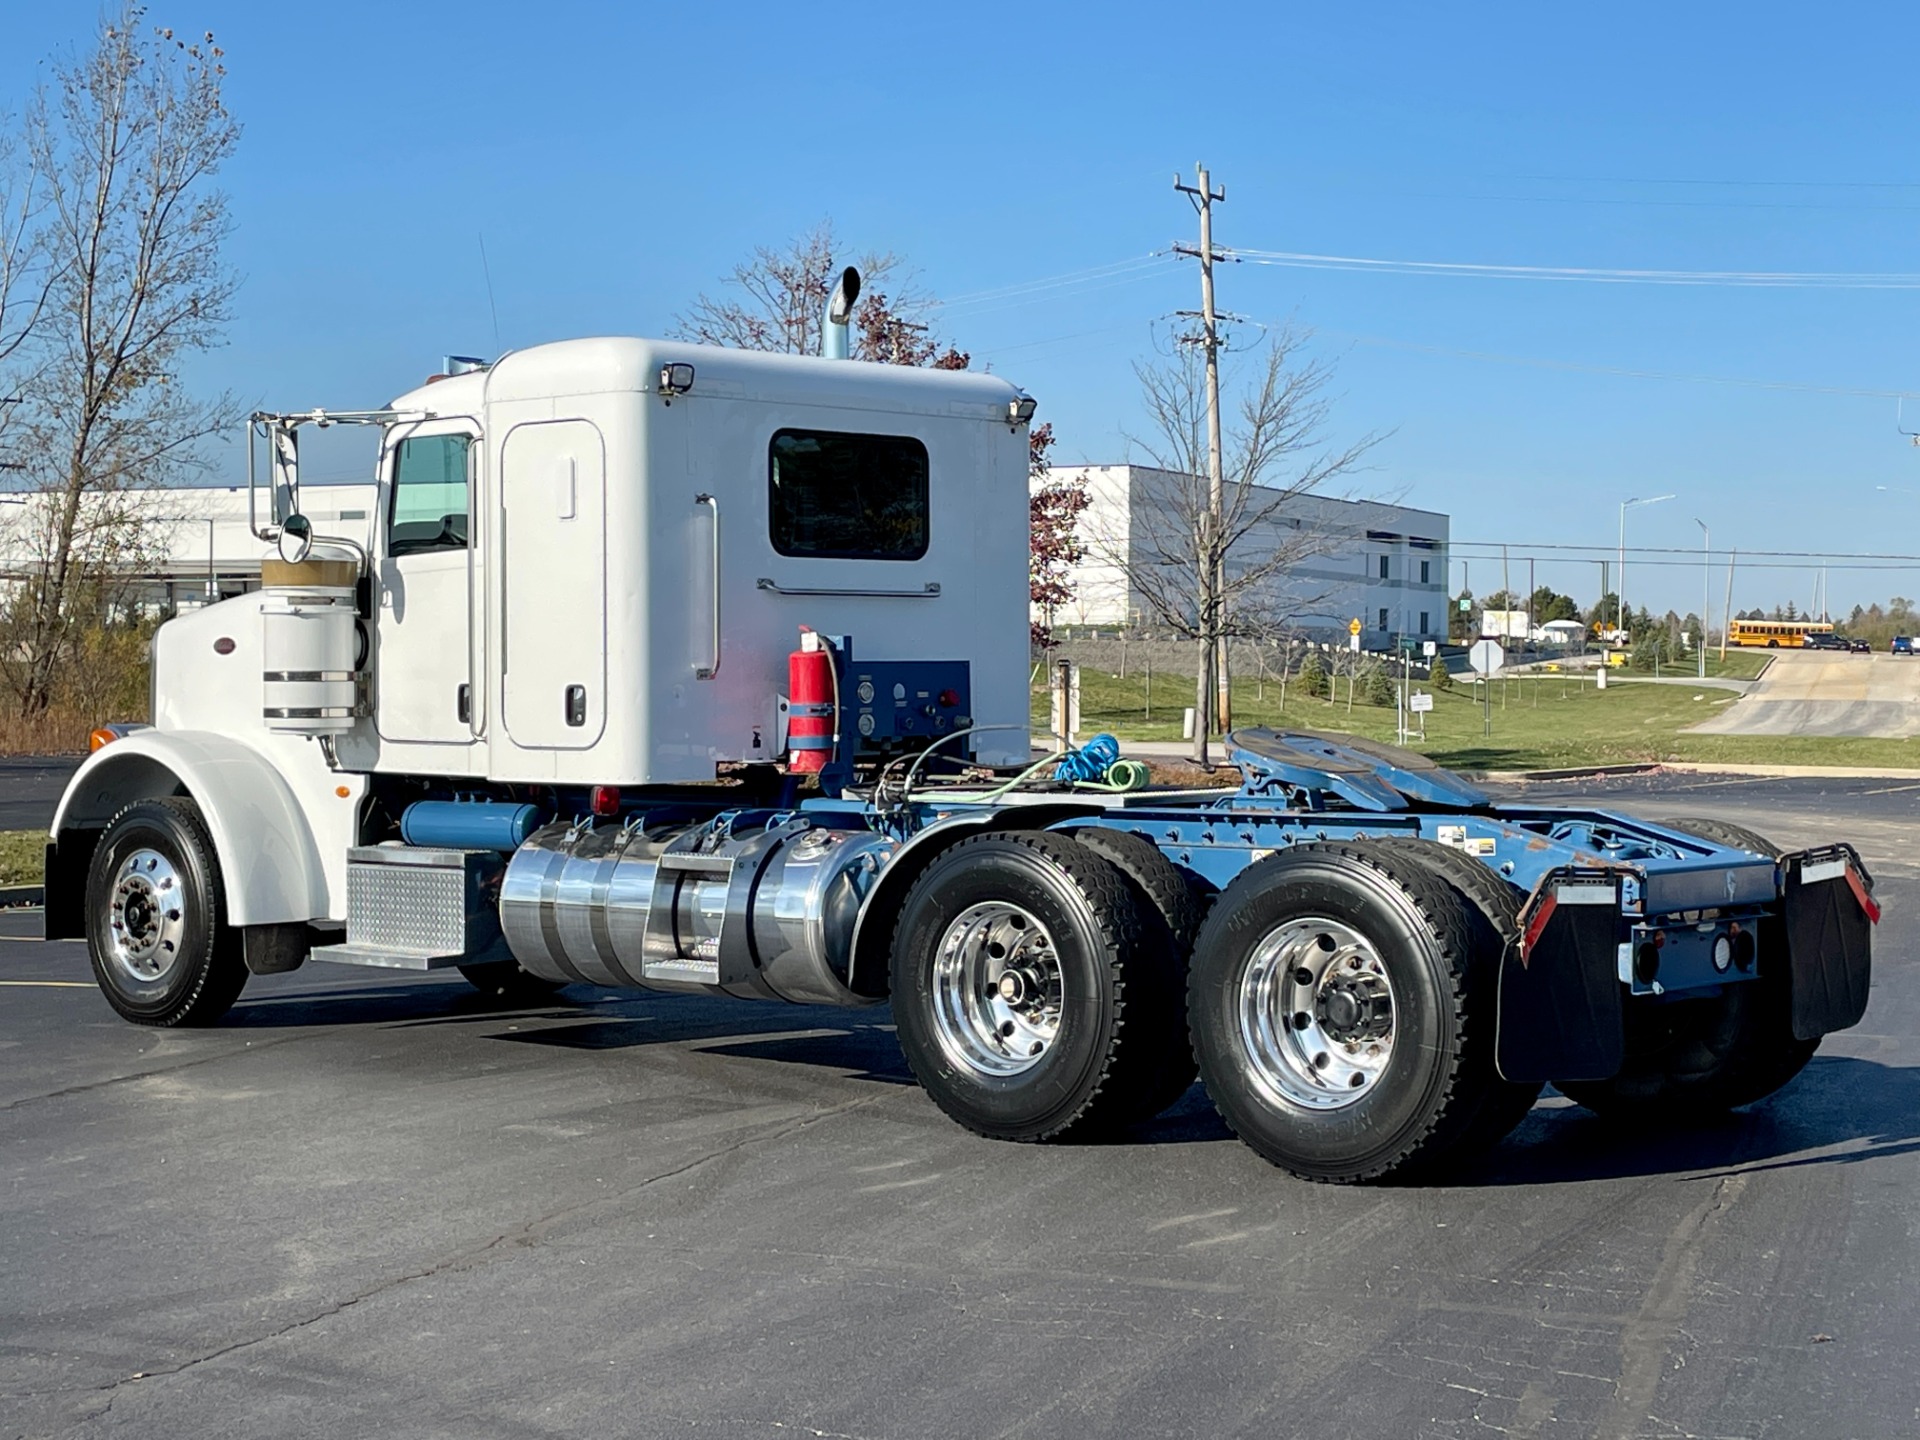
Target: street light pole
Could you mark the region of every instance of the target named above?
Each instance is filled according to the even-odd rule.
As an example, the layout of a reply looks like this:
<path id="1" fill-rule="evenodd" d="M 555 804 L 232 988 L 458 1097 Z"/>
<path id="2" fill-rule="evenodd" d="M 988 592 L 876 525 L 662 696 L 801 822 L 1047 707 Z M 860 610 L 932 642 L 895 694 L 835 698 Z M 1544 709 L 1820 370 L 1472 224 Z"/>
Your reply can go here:
<path id="1" fill-rule="evenodd" d="M 1695 517 L 1695 522 L 1703 531 L 1703 608 L 1701 616 L 1701 632 L 1698 638 L 1699 678 L 1705 680 L 1705 669 L 1707 633 L 1710 627 L 1710 599 L 1711 581 L 1710 558 L 1710 531 L 1705 522 Z"/>
<path id="2" fill-rule="evenodd" d="M 1676 497 L 1673 493 L 1652 497 L 1624 499 L 1620 506 L 1620 530 L 1618 560 L 1619 564 L 1619 574 L 1617 578 L 1617 630 L 1625 634 L 1624 584 L 1625 566 L 1625 514 L 1627 509 L 1635 506 L 1656 504 Z"/>

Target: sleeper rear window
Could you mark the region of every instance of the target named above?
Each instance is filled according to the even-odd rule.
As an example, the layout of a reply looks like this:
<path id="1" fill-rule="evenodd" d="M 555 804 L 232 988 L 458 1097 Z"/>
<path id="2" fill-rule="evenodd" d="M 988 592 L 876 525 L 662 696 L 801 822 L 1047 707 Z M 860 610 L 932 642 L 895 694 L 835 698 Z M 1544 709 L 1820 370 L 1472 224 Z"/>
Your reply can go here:
<path id="1" fill-rule="evenodd" d="M 790 430 L 776 432 L 770 446 L 770 507 L 772 544 L 779 554 L 802 557 L 908 561 L 924 557 L 929 545 L 929 458 L 924 444 L 910 437 Z"/>

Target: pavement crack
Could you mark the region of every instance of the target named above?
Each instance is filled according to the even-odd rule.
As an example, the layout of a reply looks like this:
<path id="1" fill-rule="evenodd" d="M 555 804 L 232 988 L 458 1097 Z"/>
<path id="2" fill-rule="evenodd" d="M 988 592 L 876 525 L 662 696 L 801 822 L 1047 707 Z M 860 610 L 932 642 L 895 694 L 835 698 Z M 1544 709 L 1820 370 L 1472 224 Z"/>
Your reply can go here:
<path id="1" fill-rule="evenodd" d="M 1620 1341 L 1621 1367 L 1612 1403 L 1592 1433 L 1600 1440 L 1625 1440 L 1639 1434 L 1653 1403 L 1674 1342 L 1688 1335 L 1685 1326 L 1700 1259 L 1717 1222 L 1739 1198 L 1749 1182 L 1745 1172 L 1722 1177 L 1703 1201 L 1683 1215 L 1669 1235 L 1641 1306 L 1622 1327 Z"/>
<path id="2" fill-rule="evenodd" d="M 199 1056 L 172 1064 L 66 1087 L 35 1095 L 21 1097 L 0 1106 L 0 1115 L 31 1105 L 86 1094 L 114 1087 L 177 1073 L 224 1060 L 261 1053 L 266 1050 L 312 1037 L 305 1035 L 290 1035 L 280 1039 L 246 1043 L 241 1049 Z"/>
<path id="3" fill-rule="evenodd" d="M 538 1245 L 556 1226 L 592 1210 L 617 1204 L 655 1186 L 686 1175 L 753 1146 L 774 1143 L 833 1118 L 879 1102 L 884 1097 L 868 1096 L 813 1112 L 758 1134 L 750 1134 L 622 1188 L 560 1207 L 419 1268 L 396 1274 L 303 1316 L 259 1334 L 240 1339 L 162 1369 L 144 1371 L 89 1389 L 110 1394 L 129 1384 L 173 1377 L 242 1351 L 266 1344 L 347 1312 L 364 1303 L 420 1281 L 471 1269 L 512 1250 Z"/>

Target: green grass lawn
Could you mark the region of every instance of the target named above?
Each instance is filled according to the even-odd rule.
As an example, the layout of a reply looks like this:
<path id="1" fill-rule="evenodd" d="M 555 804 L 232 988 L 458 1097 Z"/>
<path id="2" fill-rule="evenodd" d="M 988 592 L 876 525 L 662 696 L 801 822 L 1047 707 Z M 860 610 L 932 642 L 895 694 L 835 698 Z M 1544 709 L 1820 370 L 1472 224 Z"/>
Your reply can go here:
<path id="1" fill-rule="evenodd" d="M 1624 683 L 1599 691 L 1591 679 L 1567 675 L 1523 676 L 1492 683 L 1486 717 L 1470 684 L 1435 693 L 1435 710 L 1426 717 L 1426 739 L 1413 747 L 1452 767 L 1468 769 L 1533 769 L 1659 761 L 1735 764 L 1842 765 L 1920 767 L 1920 741 L 1794 737 L 1693 736 L 1682 733 L 1736 699 L 1730 690 Z M 1193 703 L 1193 683 L 1181 677 L 1154 677 L 1151 718 L 1147 718 L 1145 685 L 1140 675 L 1118 676 L 1082 669 L 1082 735 L 1105 729 L 1125 740 L 1179 740 L 1182 710 Z M 1348 709 L 1344 680 L 1336 703 L 1303 698 L 1294 685 L 1282 710 L 1277 683 L 1246 680 L 1235 682 L 1235 724 L 1342 730 L 1390 743 L 1395 737 L 1395 712 L 1367 704 L 1362 693 Z M 1046 725 L 1047 701 L 1044 691 L 1034 697 L 1035 724 Z M 1764 658 L 1745 653 L 1728 659 L 1758 663 Z"/>
<path id="2" fill-rule="evenodd" d="M 47 840 L 45 832 L 37 830 L 22 831 L 0 831 L 0 885 L 29 885 L 41 883 L 43 873 L 44 851 Z"/>
<path id="3" fill-rule="evenodd" d="M 1752 679 L 1758 676 L 1777 651 L 1730 649 L 1724 662 L 1720 660 L 1717 651 L 1708 651 L 1706 674 L 1708 678 Z M 1697 662 L 1689 658 L 1674 664 L 1663 664 L 1658 671 L 1661 676 L 1681 678 L 1698 676 Z M 1622 673 L 1631 676 L 1651 676 L 1654 672 L 1651 667 L 1640 669 L 1630 665 L 1622 668 Z"/>

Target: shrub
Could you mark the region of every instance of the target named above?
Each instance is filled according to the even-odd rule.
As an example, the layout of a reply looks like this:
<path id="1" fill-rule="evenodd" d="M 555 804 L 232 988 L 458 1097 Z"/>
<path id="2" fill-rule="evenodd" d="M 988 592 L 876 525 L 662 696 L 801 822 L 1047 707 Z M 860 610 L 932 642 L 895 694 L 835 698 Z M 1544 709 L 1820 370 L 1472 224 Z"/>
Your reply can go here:
<path id="1" fill-rule="evenodd" d="M 1297 678 L 1297 683 L 1302 692 L 1313 698 L 1326 698 L 1330 692 L 1330 680 L 1321 655 L 1316 651 L 1310 651 L 1302 665 Z"/>
<path id="2" fill-rule="evenodd" d="M 1398 687 L 1388 668 L 1382 665 L 1375 665 L 1364 679 L 1364 692 L 1368 703 L 1376 706 L 1390 708 L 1395 706 L 1398 693 Z"/>

